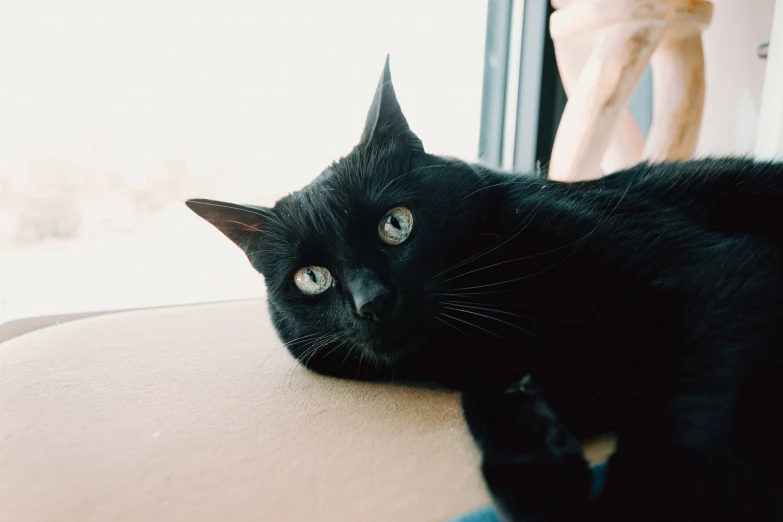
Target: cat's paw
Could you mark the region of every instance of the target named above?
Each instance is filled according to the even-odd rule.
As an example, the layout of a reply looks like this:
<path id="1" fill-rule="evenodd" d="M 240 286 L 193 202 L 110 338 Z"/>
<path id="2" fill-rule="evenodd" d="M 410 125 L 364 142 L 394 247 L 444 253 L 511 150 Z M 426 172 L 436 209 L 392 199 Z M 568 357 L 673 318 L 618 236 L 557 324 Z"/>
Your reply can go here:
<path id="1" fill-rule="evenodd" d="M 472 433 L 483 454 L 482 472 L 500 513 L 508 521 L 540 522 L 582 521 L 590 499 L 592 476 L 580 443 L 564 426 L 546 402 L 540 389 L 532 378 L 526 377 L 509 385 L 492 389 L 482 388 L 462 396 L 465 415 Z"/>
<path id="2" fill-rule="evenodd" d="M 509 522 L 583 522 L 587 511 L 592 475 L 581 453 L 566 455 L 562 454 L 553 459 L 551 455 L 531 455 L 526 459 L 520 458 L 513 462 L 485 457 L 482 467 L 483 474 L 498 511 L 502 518 Z"/>

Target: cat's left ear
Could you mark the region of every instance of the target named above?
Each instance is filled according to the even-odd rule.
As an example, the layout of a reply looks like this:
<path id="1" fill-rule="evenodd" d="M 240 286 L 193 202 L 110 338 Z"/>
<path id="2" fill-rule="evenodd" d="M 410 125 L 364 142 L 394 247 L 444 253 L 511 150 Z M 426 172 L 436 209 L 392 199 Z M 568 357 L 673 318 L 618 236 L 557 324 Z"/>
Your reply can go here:
<path id="1" fill-rule="evenodd" d="M 206 199 L 191 199 L 186 201 L 187 206 L 198 215 L 213 225 L 236 244 L 248 255 L 256 248 L 264 229 L 264 221 L 263 208 L 245 206 L 236 204 Z"/>
<path id="2" fill-rule="evenodd" d="M 393 139 L 400 140 L 409 147 L 423 152 L 423 146 L 421 140 L 411 131 L 399 104 L 392 83 L 389 64 L 389 56 L 387 55 L 384 68 L 371 105 L 360 141 L 358 146 L 367 148 L 375 146 L 379 147 L 389 143 Z"/>

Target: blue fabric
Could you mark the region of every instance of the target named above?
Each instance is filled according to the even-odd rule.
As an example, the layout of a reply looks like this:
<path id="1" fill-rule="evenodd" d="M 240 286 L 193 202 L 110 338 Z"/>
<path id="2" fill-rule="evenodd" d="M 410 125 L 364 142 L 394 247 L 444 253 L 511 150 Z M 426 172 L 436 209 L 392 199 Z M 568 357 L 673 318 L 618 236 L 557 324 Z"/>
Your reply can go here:
<path id="1" fill-rule="evenodd" d="M 501 522 L 492 506 L 489 506 L 451 520 L 450 522 Z"/>
<path id="2" fill-rule="evenodd" d="M 450 520 L 449 522 L 501 522 L 492 505 Z M 600 495 L 605 483 L 606 477 L 606 464 L 602 464 L 592 468 L 594 478 L 592 496 L 595 498 Z"/>

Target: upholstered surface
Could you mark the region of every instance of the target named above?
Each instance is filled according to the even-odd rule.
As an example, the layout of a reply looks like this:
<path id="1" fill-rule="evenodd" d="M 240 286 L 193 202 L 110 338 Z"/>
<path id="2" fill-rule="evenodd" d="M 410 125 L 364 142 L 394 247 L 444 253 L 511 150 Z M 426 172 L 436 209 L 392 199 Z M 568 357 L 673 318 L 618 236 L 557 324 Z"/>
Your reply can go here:
<path id="1" fill-rule="evenodd" d="M 478 471 L 478 458 L 462 420 L 457 394 L 396 386 L 350 382 L 316 376 L 298 367 L 276 339 L 262 301 L 239 302 L 111 314 L 45 328 L 0 344 L 0 521 L 227 521 L 368 521 L 441 521 L 490 503 Z"/>

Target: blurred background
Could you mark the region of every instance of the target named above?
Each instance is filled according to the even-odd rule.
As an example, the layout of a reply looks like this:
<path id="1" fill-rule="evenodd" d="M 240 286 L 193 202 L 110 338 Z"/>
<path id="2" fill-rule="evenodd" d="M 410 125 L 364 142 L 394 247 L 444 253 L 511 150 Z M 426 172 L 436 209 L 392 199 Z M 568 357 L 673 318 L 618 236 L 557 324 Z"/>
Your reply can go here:
<path id="1" fill-rule="evenodd" d="M 263 281 L 234 246 L 182 204 L 186 198 L 203 197 L 264 205 L 306 184 L 333 160 L 347 152 L 357 142 L 387 51 L 390 55 L 397 94 L 409 121 L 429 151 L 476 160 L 479 129 L 487 2 L 397 0 L 393 2 L 304 0 L 285 2 L 137 0 L 133 2 L 107 2 L 96 0 L 29 0 L 0 2 L 0 322 L 27 316 L 254 297 L 264 294 Z"/>
<path id="2" fill-rule="evenodd" d="M 263 296 L 264 282 L 230 241 L 183 206 L 186 198 L 201 197 L 253 204 L 271 204 L 278 198 L 305 185 L 333 160 L 348 152 L 358 139 L 386 54 L 390 53 L 395 87 L 405 114 L 428 151 L 527 172 L 546 162 L 565 101 L 546 24 L 552 8 L 548 0 L 375 0 L 223 1 L 145 0 L 110 2 L 94 0 L 0 0 L 0 323 L 23 317 L 213 301 Z M 704 33 L 707 93 L 697 155 L 750 154 L 755 144 L 765 64 L 756 51 L 769 37 L 775 0 L 716 0 L 713 21 Z M 647 71 L 630 106 L 643 132 L 648 128 L 652 112 L 650 75 Z"/>

